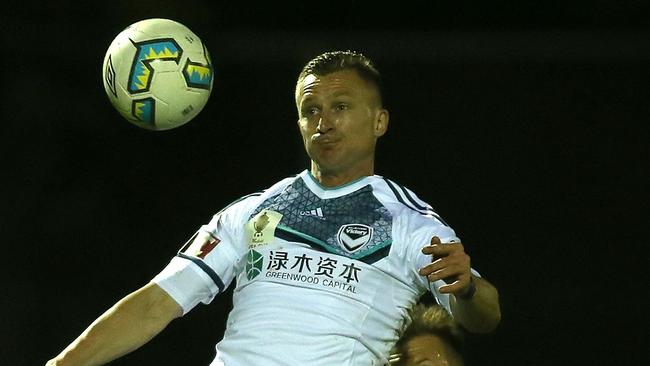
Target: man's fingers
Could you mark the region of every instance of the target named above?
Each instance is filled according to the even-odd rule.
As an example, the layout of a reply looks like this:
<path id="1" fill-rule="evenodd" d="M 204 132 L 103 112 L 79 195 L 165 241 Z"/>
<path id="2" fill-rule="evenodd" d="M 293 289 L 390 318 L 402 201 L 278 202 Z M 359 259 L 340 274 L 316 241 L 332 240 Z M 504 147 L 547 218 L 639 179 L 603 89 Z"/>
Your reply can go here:
<path id="1" fill-rule="evenodd" d="M 439 280 L 443 280 L 452 282 L 456 280 L 456 277 L 463 273 L 458 271 L 458 268 L 454 267 L 447 267 L 433 271 L 426 275 L 429 282 L 434 282 Z"/>
<path id="2" fill-rule="evenodd" d="M 422 253 L 431 256 L 433 262 L 419 269 L 419 274 L 427 277 L 429 282 L 435 282 L 439 280 L 443 280 L 447 283 L 439 288 L 440 293 L 456 293 L 465 289 L 469 284 L 469 256 L 464 252 L 464 248 L 461 242 L 442 243 L 439 237 L 435 236 L 430 239 L 430 245 L 422 247 Z"/>
<path id="3" fill-rule="evenodd" d="M 442 293 L 450 293 L 448 294 L 454 293 L 458 291 L 463 288 L 461 285 L 460 281 L 456 280 L 458 281 L 452 282 L 454 283 L 444 285 L 439 288 L 439 292 Z"/>
<path id="4" fill-rule="evenodd" d="M 419 269 L 419 274 L 425 276 L 440 270 L 444 268 L 445 266 L 445 262 L 444 258 L 440 258 L 425 266 Z"/>
<path id="5" fill-rule="evenodd" d="M 462 274 L 470 271 L 468 257 L 466 256 L 452 255 L 439 257 L 433 256 L 433 260 L 431 263 L 424 266 L 419 269 L 419 274 L 424 275 L 428 275 L 434 272 L 444 269 L 442 268 L 455 272 L 452 274 Z"/>
<path id="6" fill-rule="evenodd" d="M 469 276 L 470 272 L 464 268 L 466 267 L 460 263 L 451 262 L 446 258 L 442 258 L 430 264 L 423 267 L 418 271 L 420 275 L 427 276 L 430 282 L 434 282 L 442 279 L 448 282 L 450 278 L 453 280 L 460 276 L 465 277 Z"/>
<path id="7" fill-rule="evenodd" d="M 463 250 L 464 249 L 461 243 L 448 243 L 444 244 L 439 243 L 435 244 L 429 245 L 422 248 L 422 253 L 435 256 L 439 256 L 439 257 L 448 255 L 456 251 Z M 433 243 L 433 238 L 432 241 Z"/>
<path id="8" fill-rule="evenodd" d="M 430 241 L 430 244 L 424 247 L 423 246 L 422 252 L 425 254 L 432 254 L 433 252 L 433 247 L 437 245 L 441 245 L 442 244 L 440 239 L 436 236 L 433 236 Z"/>
<path id="9" fill-rule="evenodd" d="M 440 293 L 458 293 L 463 291 L 470 283 L 469 277 L 464 276 L 457 278 L 454 282 L 446 284 L 440 287 L 439 290 Z"/>

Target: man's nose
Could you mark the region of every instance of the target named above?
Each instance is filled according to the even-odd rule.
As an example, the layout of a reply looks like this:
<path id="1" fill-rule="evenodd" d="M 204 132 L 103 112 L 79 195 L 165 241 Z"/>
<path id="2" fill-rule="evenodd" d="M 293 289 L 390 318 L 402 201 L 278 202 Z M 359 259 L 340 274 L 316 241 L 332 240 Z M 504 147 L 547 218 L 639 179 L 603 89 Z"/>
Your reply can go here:
<path id="1" fill-rule="evenodd" d="M 319 122 L 317 128 L 318 132 L 322 133 L 326 133 L 334 128 L 334 122 L 332 118 L 326 113 L 322 113 L 319 119 Z"/>

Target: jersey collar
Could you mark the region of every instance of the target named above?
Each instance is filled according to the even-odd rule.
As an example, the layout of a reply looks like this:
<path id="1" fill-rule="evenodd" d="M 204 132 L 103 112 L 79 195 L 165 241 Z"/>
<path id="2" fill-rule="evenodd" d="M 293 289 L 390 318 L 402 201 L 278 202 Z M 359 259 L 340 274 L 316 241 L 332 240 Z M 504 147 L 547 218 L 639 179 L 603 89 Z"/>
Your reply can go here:
<path id="1" fill-rule="evenodd" d="M 367 176 L 361 177 L 351 182 L 335 187 L 325 187 L 321 185 L 311 173 L 309 170 L 305 170 L 298 175 L 305 183 L 310 190 L 322 199 L 334 198 L 346 195 L 356 191 L 370 184 L 375 177 L 376 176 Z"/>

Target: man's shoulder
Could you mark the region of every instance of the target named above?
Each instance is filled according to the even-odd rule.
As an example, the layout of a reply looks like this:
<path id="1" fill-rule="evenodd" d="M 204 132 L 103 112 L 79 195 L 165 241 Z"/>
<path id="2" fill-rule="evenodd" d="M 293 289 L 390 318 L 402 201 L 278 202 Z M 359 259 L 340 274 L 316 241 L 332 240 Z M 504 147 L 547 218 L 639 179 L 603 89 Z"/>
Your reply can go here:
<path id="1" fill-rule="evenodd" d="M 434 210 L 431 205 L 418 197 L 413 191 L 391 179 L 381 176 L 376 175 L 373 184 L 373 189 L 376 195 L 384 202 L 393 204 L 402 209 L 406 209 L 415 213 L 426 214 Z"/>
<path id="2" fill-rule="evenodd" d="M 229 212 L 244 210 L 247 208 L 252 209 L 265 200 L 282 192 L 285 188 L 293 183 L 299 175 L 296 175 L 284 178 L 267 188 L 259 191 L 247 194 L 236 199 L 220 210 L 218 214 Z"/>
<path id="3" fill-rule="evenodd" d="M 410 221 L 415 222 L 419 225 L 423 222 L 428 222 L 432 219 L 436 222 L 447 226 L 445 222 L 431 205 L 422 199 L 410 189 L 403 185 L 391 179 L 381 176 L 376 175 L 373 184 L 373 189 L 375 194 L 384 205 L 390 208 L 394 215 L 406 218 Z"/>

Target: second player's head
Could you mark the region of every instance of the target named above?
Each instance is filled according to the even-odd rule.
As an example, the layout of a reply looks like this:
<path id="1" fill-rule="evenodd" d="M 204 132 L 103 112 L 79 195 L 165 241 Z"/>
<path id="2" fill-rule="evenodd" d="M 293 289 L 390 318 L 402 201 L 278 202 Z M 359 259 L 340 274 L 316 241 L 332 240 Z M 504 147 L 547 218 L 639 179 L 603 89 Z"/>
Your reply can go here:
<path id="1" fill-rule="evenodd" d="M 420 304 L 412 311 L 412 321 L 396 345 L 391 356 L 391 366 L 408 366 L 421 365 L 444 366 L 464 366 L 462 354 L 463 342 L 463 335 L 459 326 L 445 309 L 436 305 L 428 307 Z"/>

